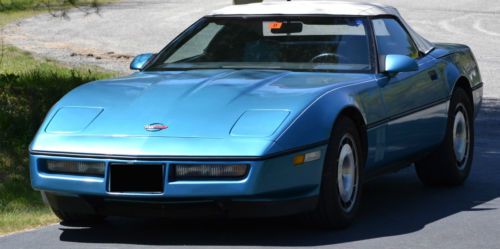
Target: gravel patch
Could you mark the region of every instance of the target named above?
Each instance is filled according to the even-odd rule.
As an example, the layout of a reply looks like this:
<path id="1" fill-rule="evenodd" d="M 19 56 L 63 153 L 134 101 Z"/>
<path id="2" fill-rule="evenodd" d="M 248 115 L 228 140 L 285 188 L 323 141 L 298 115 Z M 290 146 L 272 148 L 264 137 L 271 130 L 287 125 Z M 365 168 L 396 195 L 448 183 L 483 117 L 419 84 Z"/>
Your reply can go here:
<path id="1" fill-rule="evenodd" d="M 8 25 L 4 31 L 5 41 L 40 56 L 47 57 L 73 65 L 91 64 L 128 74 L 128 65 L 133 56 L 146 52 L 156 52 L 162 49 L 165 45 L 196 20 L 216 9 L 232 4 L 231 0 L 196 1 L 192 0 L 127 0 L 116 4 L 102 7 L 99 15 L 87 15 L 74 11 L 69 14 L 70 19 L 55 18 L 49 15 L 40 15 Z M 389 4 L 398 8 L 409 23 L 420 33 L 431 41 L 461 43 L 471 46 L 479 62 L 485 84 L 484 96 L 489 97 L 500 97 L 500 77 L 497 73 L 500 67 L 500 50 L 496 48 L 500 37 L 500 2 L 484 0 L 448 0 L 440 1 L 428 0 L 412 1 L 378 0 L 378 2 Z"/>

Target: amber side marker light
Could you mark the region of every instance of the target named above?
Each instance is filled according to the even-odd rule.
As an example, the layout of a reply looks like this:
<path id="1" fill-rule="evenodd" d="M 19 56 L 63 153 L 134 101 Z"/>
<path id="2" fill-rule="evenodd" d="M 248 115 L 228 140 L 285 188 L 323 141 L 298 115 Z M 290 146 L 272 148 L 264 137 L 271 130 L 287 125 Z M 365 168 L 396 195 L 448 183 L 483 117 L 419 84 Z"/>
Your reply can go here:
<path id="1" fill-rule="evenodd" d="M 293 159 L 293 164 L 297 166 L 305 163 L 310 162 L 317 160 L 319 160 L 321 157 L 321 151 L 314 151 L 312 152 L 308 152 L 310 153 L 296 155 Z"/>

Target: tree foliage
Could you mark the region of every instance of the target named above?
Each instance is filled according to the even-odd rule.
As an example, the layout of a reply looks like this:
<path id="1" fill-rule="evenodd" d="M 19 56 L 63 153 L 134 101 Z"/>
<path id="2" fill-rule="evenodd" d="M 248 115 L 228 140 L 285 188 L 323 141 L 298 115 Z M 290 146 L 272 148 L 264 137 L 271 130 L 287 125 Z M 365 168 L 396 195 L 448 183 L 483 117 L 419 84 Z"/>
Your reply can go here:
<path id="1" fill-rule="evenodd" d="M 47 10 L 54 16 L 68 18 L 67 10 L 71 8 L 75 8 L 87 14 L 99 13 L 99 6 L 100 0 L 0 0 L 0 12 L 14 11 L 27 10 Z"/>

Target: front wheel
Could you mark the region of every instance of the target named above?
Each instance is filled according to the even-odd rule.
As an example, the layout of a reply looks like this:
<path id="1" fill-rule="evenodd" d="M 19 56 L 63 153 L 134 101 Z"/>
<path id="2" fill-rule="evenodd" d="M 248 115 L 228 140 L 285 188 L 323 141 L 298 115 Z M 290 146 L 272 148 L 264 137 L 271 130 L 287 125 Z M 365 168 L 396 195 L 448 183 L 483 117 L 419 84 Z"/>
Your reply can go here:
<path id="1" fill-rule="evenodd" d="M 49 205 L 54 214 L 66 225 L 94 225 L 100 223 L 104 221 L 105 217 L 95 213 L 94 208 L 85 201 L 77 197 L 68 197 L 55 195 L 50 193 L 42 192 L 42 197 L 45 203 Z"/>
<path id="2" fill-rule="evenodd" d="M 447 185 L 451 186 L 463 184 L 470 173 L 474 149 L 474 137 L 473 106 L 466 93 L 463 89 L 459 88 L 455 90 L 450 102 L 448 125 L 445 139 L 438 149 L 426 158 L 415 163 L 418 176 L 423 183 L 427 185 Z"/>
<path id="3" fill-rule="evenodd" d="M 361 143 L 360 134 L 354 121 L 349 118 L 341 117 L 337 122 L 333 130 L 333 135 L 330 140 L 324 165 L 318 206 L 315 210 L 307 215 L 310 221 L 314 224 L 324 228 L 337 229 L 347 227 L 353 222 L 359 207 L 362 189 L 362 168 L 364 164 L 364 155 Z"/>
<path id="4" fill-rule="evenodd" d="M 95 225 L 103 222 L 105 218 L 104 216 L 95 215 L 89 214 L 82 214 L 77 212 L 71 211 L 66 211 L 62 210 L 52 209 L 53 213 L 61 220 L 63 224 L 68 225 Z"/>

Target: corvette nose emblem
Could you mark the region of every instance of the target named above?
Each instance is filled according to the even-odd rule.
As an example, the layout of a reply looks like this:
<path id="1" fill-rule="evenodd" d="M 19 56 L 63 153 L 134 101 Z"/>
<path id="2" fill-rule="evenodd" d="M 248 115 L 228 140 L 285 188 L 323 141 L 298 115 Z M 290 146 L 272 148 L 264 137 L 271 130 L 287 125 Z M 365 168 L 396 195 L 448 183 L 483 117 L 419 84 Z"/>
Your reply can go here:
<path id="1" fill-rule="evenodd" d="M 160 123 L 152 123 L 154 124 L 145 125 L 144 127 L 146 131 L 155 132 L 163 130 L 168 128 L 168 126 Z"/>

